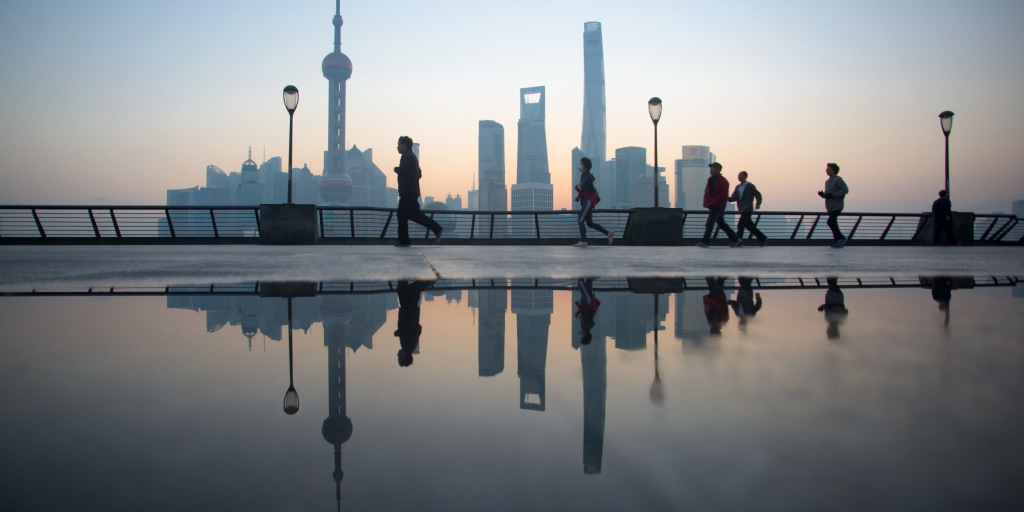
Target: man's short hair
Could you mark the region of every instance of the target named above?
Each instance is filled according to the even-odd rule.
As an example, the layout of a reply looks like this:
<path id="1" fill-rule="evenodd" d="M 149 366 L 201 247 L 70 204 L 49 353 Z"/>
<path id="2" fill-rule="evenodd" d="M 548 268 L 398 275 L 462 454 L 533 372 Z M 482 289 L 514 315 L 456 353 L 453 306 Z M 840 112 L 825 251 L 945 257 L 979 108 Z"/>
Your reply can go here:
<path id="1" fill-rule="evenodd" d="M 944 197 L 946 196 L 948 192 L 944 189 L 939 191 L 938 192 L 939 197 Z"/>
<path id="2" fill-rule="evenodd" d="M 588 171 L 592 169 L 592 160 L 587 157 L 581 157 L 580 162 Z"/>
<path id="3" fill-rule="evenodd" d="M 831 169 L 834 173 L 838 174 L 840 169 L 837 163 L 827 163 L 827 168 Z"/>
<path id="4" fill-rule="evenodd" d="M 740 171 L 739 175 L 743 175 L 741 176 L 745 177 L 749 176 L 747 171 L 743 170 L 745 171 Z"/>
<path id="5" fill-rule="evenodd" d="M 401 144 L 406 146 L 410 148 L 412 148 L 413 144 L 413 140 L 408 136 L 402 135 L 404 136 L 400 136 L 398 140 L 398 144 Z"/>
<path id="6" fill-rule="evenodd" d="M 709 168 L 715 168 L 719 170 L 723 169 L 722 168 L 722 164 L 716 161 L 710 164 L 709 163 Z"/>

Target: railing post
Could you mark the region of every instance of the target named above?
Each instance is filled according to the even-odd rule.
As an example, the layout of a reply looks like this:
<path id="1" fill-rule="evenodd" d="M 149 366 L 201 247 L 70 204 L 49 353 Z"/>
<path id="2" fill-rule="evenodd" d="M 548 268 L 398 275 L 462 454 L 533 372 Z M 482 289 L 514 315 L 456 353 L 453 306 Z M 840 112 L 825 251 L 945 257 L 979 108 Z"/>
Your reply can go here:
<path id="1" fill-rule="evenodd" d="M 113 208 L 109 209 L 109 214 L 111 218 L 111 221 L 115 230 L 116 237 L 119 239 L 123 237 Z"/>
<path id="2" fill-rule="evenodd" d="M 260 211 L 260 207 L 255 207 L 253 210 L 257 229 L 256 232 L 256 237 L 259 237 L 261 230 Z"/>
<path id="3" fill-rule="evenodd" d="M 820 222 L 821 214 L 816 214 L 814 222 L 810 228 L 808 233 L 806 237 L 807 241 L 811 239 L 818 224 Z"/>
<path id="4" fill-rule="evenodd" d="M 209 210 L 211 222 L 215 238 L 219 238 L 219 233 L 213 208 L 211 207 Z"/>
<path id="5" fill-rule="evenodd" d="M 541 237 L 539 222 L 539 218 L 540 214 L 535 212 L 534 215 L 535 225 L 536 235 L 536 239 L 540 239 Z"/>
<path id="6" fill-rule="evenodd" d="M 354 219 L 355 215 L 355 210 L 349 210 L 350 228 L 350 235 L 351 239 L 356 237 L 355 230 L 355 223 Z"/>
<path id="7" fill-rule="evenodd" d="M 891 228 L 894 223 L 896 216 L 894 215 L 890 217 L 890 220 L 886 227 L 883 231 L 880 236 L 880 240 L 885 240 L 886 237 Z"/>
<path id="8" fill-rule="evenodd" d="M 863 215 L 859 215 L 854 225 L 851 229 L 846 238 L 853 239 L 854 234 L 857 229 L 863 218 Z M 837 217 L 837 221 L 838 223 L 838 219 Z"/>
<path id="9" fill-rule="evenodd" d="M 96 221 L 91 207 L 88 211 L 90 220 L 94 233 L 97 238 L 102 238 Z"/>
<path id="10" fill-rule="evenodd" d="M 42 225 L 41 221 L 35 208 L 32 208 L 32 213 L 36 226 L 41 238 L 46 238 L 46 233 Z"/>
<path id="11" fill-rule="evenodd" d="M 167 221 L 171 237 L 172 238 L 176 238 L 176 235 L 172 220 L 169 212 L 170 210 L 165 207 L 164 211 L 165 213 L 165 217 Z"/>

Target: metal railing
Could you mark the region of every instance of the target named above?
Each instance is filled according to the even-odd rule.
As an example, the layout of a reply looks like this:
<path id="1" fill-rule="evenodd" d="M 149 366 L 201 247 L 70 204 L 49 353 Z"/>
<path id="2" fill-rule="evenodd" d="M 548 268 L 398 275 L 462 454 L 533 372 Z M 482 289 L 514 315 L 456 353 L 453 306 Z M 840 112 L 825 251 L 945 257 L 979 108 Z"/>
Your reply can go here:
<path id="1" fill-rule="evenodd" d="M 258 243 L 260 236 L 260 206 L 64 206 L 0 206 L 0 243 L 12 244 L 51 243 Z M 445 244 L 548 245 L 570 243 L 580 237 L 575 211 L 531 211 L 527 212 L 434 210 L 426 212 L 445 227 Z M 397 214 L 395 209 L 368 207 L 341 207 L 323 206 L 317 208 L 317 230 L 319 243 L 391 243 L 397 239 Z M 912 245 L 922 243 L 929 228 L 930 213 L 842 213 L 839 218 L 840 228 L 851 242 L 869 245 Z M 824 212 L 775 211 L 754 213 L 753 221 L 774 245 L 818 244 L 831 239 Z M 1024 244 L 1024 226 L 1014 214 L 974 214 L 971 243 L 993 245 Z M 693 243 L 702 237 L 707 215 L 705 211 L 675 210 L 682 216 L 678 244 Z M 635 210 L 601 210 L 594 213 L 594 221 L 615 232 L 618 240 L 626 233 Z M 414 223 L 409 226 L 412 239 L 429 239 L 432 235 L 424 228 Z M 738 212 L 726 212 L 726 221 L 733 227 L 738 219 Z M 712 238 L 725 239 L 716 228 Z M 599 239 L 600 235 L 591 230 L 590 236 Z"/>

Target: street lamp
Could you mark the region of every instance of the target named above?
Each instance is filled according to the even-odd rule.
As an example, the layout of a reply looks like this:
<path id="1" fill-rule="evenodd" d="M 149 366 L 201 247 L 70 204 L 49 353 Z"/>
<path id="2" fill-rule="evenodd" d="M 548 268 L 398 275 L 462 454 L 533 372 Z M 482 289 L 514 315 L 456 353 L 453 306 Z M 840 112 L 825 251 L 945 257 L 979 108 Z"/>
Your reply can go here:
<path id="1" fill-rule="evenodd" d="M 283 410 L 288 415 L 294 415 L 299 409 L 299 397 L 297 391 L 294 386 L 292 329 L 292 299 L 289 295 L 288 300 L 288 342 L 289 364 L 289 378 L 290 384 L 283 399 Z M 291 110 L 294 111 L 294 103 Z"/>
<path id="2" fill-rule="evenodd" d="M 653 172 L 654 182 L 654 199 L 653 203 L 654 207 L 658 207 L 658 155 L 657 132 L 657 128 L 662 112 L 662 100 L 657 97 L 653 97 L 648 101 L 649 113 L 654 125 L 654 168 Z"/>
<path id="3" fill-rule="evenodd" d="M 949 178 L 949 136 L 951 129 L 954 113 L 951 111 L 945 111 L 939 114 L 941 126 L 945 139 L 945 189 L 947 193 L 947 198 L 950 197 L 949 191 L 950 187 Z"/>
<path id="4" fill-rule="evenodd" d="M 289 114 L 289 132 L 288 155 L 288 195 L 287 200 L 288 204 L 292 204 L 292 149 L 293 115 L 299 100 L 299 91 L 294 85 L 287 85 L 283 91 L 283 99 L 285 107 Z"/>

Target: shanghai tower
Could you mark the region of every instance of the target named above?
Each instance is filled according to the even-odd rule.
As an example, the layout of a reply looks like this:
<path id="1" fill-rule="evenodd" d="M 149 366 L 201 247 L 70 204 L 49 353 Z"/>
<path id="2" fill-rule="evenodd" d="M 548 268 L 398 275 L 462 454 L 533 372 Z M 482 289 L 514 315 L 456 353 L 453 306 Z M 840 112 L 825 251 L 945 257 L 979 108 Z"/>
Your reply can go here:
<path id="1" fill-rule="evenodd" d="M 582 153 L 593 161 L 595 167 L 602 165 L 606 160 L 606 122 L 605 81 L 603 61 L 603 44 L 601 22 L 585 22 L 583 35 L 584 45 L 584 97 L 582 139 L 580 149 Z"/>
<path id="2" fill-rule="evenodd" d="M 323 199 L 329 204 L 344 204 L 352 194 L 352 180 L 346 172 L 344 144 L 345 144 L 346 82 L 352 75 L 352 63 L 348 56 L 340 51 L 340 33 L 343 22 L 340 12 L 340 0 L 336 0 L 336 13 L 333 18 L 334 34 L 333 52 L 328 54 L 322 61 L 322 72 L 325 78 L 329 80 L 329 90 L 328 145 L 324 155 L 323 177 L 320 184 L 320 192 Z"/>

